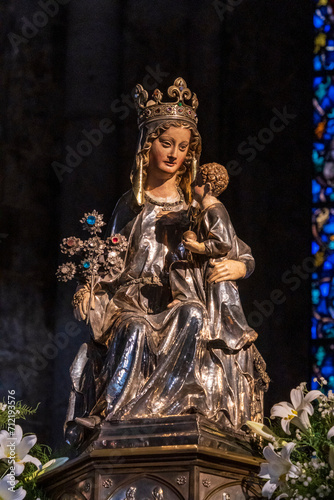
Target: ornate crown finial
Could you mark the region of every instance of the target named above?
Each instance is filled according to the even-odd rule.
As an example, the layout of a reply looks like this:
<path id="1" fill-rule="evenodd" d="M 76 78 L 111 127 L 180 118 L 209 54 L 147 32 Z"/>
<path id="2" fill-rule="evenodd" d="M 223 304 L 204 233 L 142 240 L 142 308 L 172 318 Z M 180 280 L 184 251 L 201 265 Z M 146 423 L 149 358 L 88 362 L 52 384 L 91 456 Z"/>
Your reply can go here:
<path id="1" fill-rule="evenodd" d="M 143 124 L 164 119 L 168 120 L 180 120 L 187 121 L 196 126 L 198 120 L 196 112 L 198 105 L 198 100 L 196 94 L 191 92 L 183 78 L 179 77 L 174 81 L 174 85 L 169 87 L 167 93 L 169 97 L 177 99 L 172 102 L 161 102 L 163 95 L 159 89 L 155 89 L 152 95 L 152 99 L 148 100 L 148 92 L 139 84 L 136 85 L 134 93 L 134 100 L 138 114 L 138 125 L 142 126 Z M 184 102 L 192 100 L 190 105 Z"/>

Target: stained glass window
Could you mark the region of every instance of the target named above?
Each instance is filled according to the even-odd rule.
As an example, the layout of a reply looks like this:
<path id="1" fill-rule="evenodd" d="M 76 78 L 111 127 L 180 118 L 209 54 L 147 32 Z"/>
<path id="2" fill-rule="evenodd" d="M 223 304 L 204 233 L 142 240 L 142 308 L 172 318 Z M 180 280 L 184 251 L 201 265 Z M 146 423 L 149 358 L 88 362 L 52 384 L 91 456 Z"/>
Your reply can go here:
<path id="1" fill-rule="evenodd" d="M 314 41 L 313 120 L 314 126 L 312 194 L 314 206 L 312 216 L 312 255 L 314 259 L 314 271 L 312 275 L 312 304 L 313 308 L 311 334 L 312 378 L 326 377 L 329 388 L 334 389 L 334 0 L 314 0 L 314 26 L 315 36 Z M 317 383 L 312 381 L 312 388 L 316 388 Z"/>

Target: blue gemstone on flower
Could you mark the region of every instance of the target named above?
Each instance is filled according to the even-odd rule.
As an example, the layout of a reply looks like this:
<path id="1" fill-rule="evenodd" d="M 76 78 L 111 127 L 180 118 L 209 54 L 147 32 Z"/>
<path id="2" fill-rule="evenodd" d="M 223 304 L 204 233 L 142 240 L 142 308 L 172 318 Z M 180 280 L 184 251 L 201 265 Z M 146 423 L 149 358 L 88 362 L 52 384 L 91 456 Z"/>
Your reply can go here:
<path id="1" fill-rule="evenodd" d="M 90 262 L 89 261 L 85 261 L 83 262 L 83 266 L 85 269 L 89 269 L 90 267 Z"/>
<path id="2" fill-rule="evenodd" d="M 86 220 L 87 224 L 88 224 L 92 226 L 94 225 L 96 221 L 96 217 L 91 215 L 87 217 Z"/>
<path id="3" fill-rule="evenodd" d="M 180 91 L 183 91 L 183 86 L 181 86 L 179 87 Z"/>

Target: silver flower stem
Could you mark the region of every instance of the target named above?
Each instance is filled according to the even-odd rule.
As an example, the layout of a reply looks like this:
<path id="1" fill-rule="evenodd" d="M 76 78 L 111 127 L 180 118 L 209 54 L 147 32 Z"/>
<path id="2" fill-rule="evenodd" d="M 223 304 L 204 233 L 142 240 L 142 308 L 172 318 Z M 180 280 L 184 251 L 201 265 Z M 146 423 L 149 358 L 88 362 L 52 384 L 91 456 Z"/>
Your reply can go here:
<path id="1" fill-rule="evenodd" d="M 93 289 L 94 279 L 93 275 L 91 275 L 90 292 L 90 296 L 88 305 L 88 309 L 86 317 L 86 323 L 88 326 L 90 318 L 90 314 L 92 299 Z"/>

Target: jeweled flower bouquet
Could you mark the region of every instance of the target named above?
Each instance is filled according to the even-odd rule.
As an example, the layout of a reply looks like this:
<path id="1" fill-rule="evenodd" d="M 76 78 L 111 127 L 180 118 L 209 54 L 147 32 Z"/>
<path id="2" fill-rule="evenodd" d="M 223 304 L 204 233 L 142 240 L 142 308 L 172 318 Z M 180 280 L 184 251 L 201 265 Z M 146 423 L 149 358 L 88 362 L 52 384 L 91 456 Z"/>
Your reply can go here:
<path id="1" fill-rule="evenodd" d="M 266 498 L 280 499 L 284 498 L 302 500 L 334 499 L 334 394 L 329 390 L 327 396 L 320 390 L 307 390 L 305 381 L 290 392 L 291 402 L 281 402 L 273 406 L 271 410 L 271 423 L 267 426 L 259 423 L 247 422 L 248 427 L 261 438 L 261 444 L 264 440 L 268 443 L 263 450 L 263 454 L 266 460 L 261 466 L 259 477 L 266 481 L 262 489 L 262 495 Z M 327 384 L 323 377 L 320 381 L 320 389 Z"/>
<path id="2" fill-rule="evenodd" d="M 94 305 L 94 298 L 93 291 L 100 278 L 102 279 L 108 275 L 111 280 L 115 279 L 122 271 L 128 244 L 126 238 L 120 234 L 113 235 L 103 240 L 96 234 L 102 232 L 102 226 L 106 225 L 103 219 L 103 215 L 94 210 L 90 213 L 85 213 L 83 218 L 79 221 L 83 224 L 83 229 L 90 233 L 90 237 L 84 241 L 79 238 L 72 236 L 64 239 L 60 245 L 61 251 L 74 259 L 75 262 L 67 262 L 60 265 L 57 270 L 56 275 L 59 281 L 66 282 L 74 278 L 78 280 L 83 286 L 81 290 L 76 293 L 72 303 L 74 307 L 78 307 L 82 300 L 86 290 L 90 293 L 88 312 Z M 89 312 L 86 317 L 86 323 L 89 324 Z"/>
<path id="3" fill-rule="evenodd" d="M 94 210 L 90 213 L 85 213 L 83 218 L 79 221 L 83 224 L 83 229 L 88 231 L 91 236 L 85 241 L 73 236 L 64 238 L 60 246 L 62 253 L 74 258 L 75 262 L 67 262 L 60 265 L 56 273 L 58 280 L 66 282 L 74 278 L 82 283 L 91 285 L 94 278 L 108 274 L 114 277 L 121 272 L 127 247 L 127 242 L 125 237 L 119 234 L 111 236 L 104 240 L 96 235 L 102 231 L 101 227 L 105 225 L 103 221 L 103 215 Z"/>

